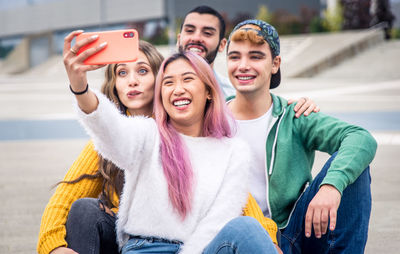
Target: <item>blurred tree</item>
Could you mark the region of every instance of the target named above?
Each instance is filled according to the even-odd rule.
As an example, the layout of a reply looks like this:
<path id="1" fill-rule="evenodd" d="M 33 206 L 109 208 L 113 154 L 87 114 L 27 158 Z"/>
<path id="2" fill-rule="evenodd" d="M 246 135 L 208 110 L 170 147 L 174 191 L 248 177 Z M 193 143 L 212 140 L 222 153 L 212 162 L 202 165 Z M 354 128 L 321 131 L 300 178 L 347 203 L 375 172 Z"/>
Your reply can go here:
<path id="1" fill-rule="evenodd" d="M 162 27 L 160 23 L 158 23 L 154 33 L 153 34 L 153 35 L 146 40 L 155 45 L 163 45 L 168 44 L 169 40 L 168 35 L 168 28 L 164 27 Z"/>
<path id="2" fill-rule="evenodd" d="M 256 16 L 256 19 L 262 20 L 268 23 L 271 23 L 272 19 L 272 13 L 271 13 L 266 5 L 261 5 L 259 8 L 259 10 Z"/>
<path id="3" fill-rule="evenodd" d="M 0 59 L 5 58 L 6 58 L 9 53 L 14 49 L 14 46 L 1 46 L 0 44 Z"/>
<path id="4" fill-rule="evenodd" d="M 334 7 L 326 9 L 323 13 L 324 13 L 324 17 L 322 23 L 323 27 L 328 31 L 337 31 L 341 30 L 343 22 L 343 9 L 340 3 L 337 3 Z"/>
<path id="5" fill-rule="evenodd" d="M 302 33 L 307 33 L 311 32 L 311 24 L 316 17 L 318 17 L 318 10 L 310 8 L 310 7 L 303 5 L 300 9 L 300 19 L 302 26 Z"/>
<path id="6" fill-rule="evenodd" d="M 274 27 L 278 30 L 279 34 L 298 34 L 302 32 L 302 25 L 301 21 L 299 17 L 289 13 L 288 11 L 282 9 L 278 9 L 274 14 L 271 23 Z"/>

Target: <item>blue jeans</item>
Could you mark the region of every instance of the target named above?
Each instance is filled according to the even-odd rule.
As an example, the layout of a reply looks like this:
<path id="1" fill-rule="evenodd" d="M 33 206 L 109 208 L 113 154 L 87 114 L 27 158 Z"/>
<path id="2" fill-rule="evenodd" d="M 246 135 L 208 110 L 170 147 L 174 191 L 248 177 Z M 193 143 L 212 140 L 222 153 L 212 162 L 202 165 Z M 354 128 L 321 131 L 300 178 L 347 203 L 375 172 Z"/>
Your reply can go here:
<path id="1" fill-rule="evenodd" d="M 173 254 L 178 253 L 179 250 L 182 243 L 170 241 L 166 239 L 162 239 L 153 237 L 148 237 L 132 236 L 128 241 L 122 248 L 121 254 L 128 254 L 151 253 L 156 253 Z"/>
<path id="2" fill-rule="evenodd" d="M 93 198 L 83 198 L 75 201 L 71 207 L 66 224 L 67 235 L 66 240 L 68 244 L 68 247 L 79 253 L 97 254 L 102 253 L 115 253 L 115 254 L 119 253 L 116 241 L 115 224 L 115 217 L 105 212 L 105 210 L 100 207 L 100 200 Z"/>
<path id="3" fill-rule="evenodd" d="M 319 186 L 325 176 L 330 165 L 336 154 L 335 152 L 320 172 L 298 200 L 287 227 L 281 231 L 281 249 L 285 254 L 300 253 L 352 253 L 350 254 L 364 253 L 368 232 L 369 221 L 371 210 L 370 170 L 368 166 L 354 183 L 348 186 L 343 192 L 340 205 L 337 212 L 337 223 L 334 231 L 327 230 L 327 233 L 319 239 L 315 238 L 314 231 L 312 231 L 312 235 L 309 239 L 305 237 L 305 216 L 307 211 L 308 205 L 319 189 Z"/>
<path id="4" fill-rule="evenodd" d="M 257 220 L 252 217 L 242 216 L 232 220 L 227 224 L 223 228 L 204 250 L 202 254 L 240 254 L 255 253 L 259 254 L 278 253 L 269 235 Z"/>
<path id="5" fill-rule="evenodd" d="M 246 217 L 242 216 L 234 219 L 227 223 L 223 228 L 204 250 L 202 254 L 242 254 L 255 253 L 259 254 L 266 253 L 277 253 L 275 246 L 267 233 L 258 222 L 258 221 L 251 217 Z M 126 243 L 122 249 L 122 254 L 153 253 L 163 253 L 174 254 L 179 252 L 180 244 L 166 240 L 154 238 L 131 237 L 131 239 Z"/>

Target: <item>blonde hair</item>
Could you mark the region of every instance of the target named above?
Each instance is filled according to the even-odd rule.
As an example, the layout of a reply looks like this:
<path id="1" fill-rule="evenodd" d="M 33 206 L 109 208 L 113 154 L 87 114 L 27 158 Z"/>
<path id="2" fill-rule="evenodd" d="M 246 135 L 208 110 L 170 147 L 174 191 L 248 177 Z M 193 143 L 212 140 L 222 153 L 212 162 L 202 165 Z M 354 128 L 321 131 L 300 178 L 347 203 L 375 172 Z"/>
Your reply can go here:
<path id="1" fill-rule="evenodd" d="M 247 40 L 251 42 L 252 43 L 261 45 L 262 44 L 266 43 L 266 42 L 262 36 L 258 34 L 255 30 L 259 30 L 261 29 L 257 26 L 249 24 L 250 25 L 246 25 L 236 30 L 231 36 L 230 40 L 233 41 L 242 41 Z M 251 29 L 246 29 L 246 28 L 250 28 Z"/>

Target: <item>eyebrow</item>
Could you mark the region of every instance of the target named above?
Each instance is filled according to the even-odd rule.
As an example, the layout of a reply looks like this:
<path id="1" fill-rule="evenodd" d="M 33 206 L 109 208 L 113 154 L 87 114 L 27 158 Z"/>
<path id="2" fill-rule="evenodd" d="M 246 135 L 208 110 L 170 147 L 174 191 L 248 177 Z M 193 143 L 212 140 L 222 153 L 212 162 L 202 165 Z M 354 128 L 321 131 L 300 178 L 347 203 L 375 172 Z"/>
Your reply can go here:
<path id="1" fill-rule="evenodd" d="M 141 62 L 137 62 L 136 64 L 141 65 L 139 64 L 144 64 L 150 66 L 149 64 L 143 61 L 139 61 Z M 116 67 L 122 66 L 126 66 L 126 64 L 124 63 L 118 63 Z"/>
<path id="2" fill-rule="evenodd" d="M 249 54 L 258 54 L 263 56 L 267 56 L 266 55 L 264 52 L 260 51 L 250 51 Z"/>
<path id="3" fill-rule="evenodd" d="M 202 27 L 202 30 L 210 30 L 217 31 L 217 29 L 213 27 L 209 26 L 204 26 L 206 27 Z M 195 28 L 197 27 L 191 24 L 185 24 L 184 27 Z"/>
<path id="4" fill-rule="evenodd" d="M 267 56 L 266 55 L 264 52 L 260 51 L 250 51 L 247 53 L 252 54 L 258 54 L 263 56 Z M 240 52 L 238 51 L 230 51 L 232 52 L 228 52 L 228 56 L 232 54 L 240 54 Z"/>
<path id="5" fill-rule="evenodd" d="M 232 54 L 240 54 L 240 52 L 236 51 L 230 51 L 229 53 L 228 51 L 228 56 Z"/>
<path id="6" fill-rule="evenodd" d="M 197 76 L 197 74 L 193 72 L 189 71 L 187 72 L 186 72 L 180 75 L 183 76 L 190 74 Z M 173 76 L 166 76 L 161 80 L 164 81 L 166 79 L 173 78 Z"/>

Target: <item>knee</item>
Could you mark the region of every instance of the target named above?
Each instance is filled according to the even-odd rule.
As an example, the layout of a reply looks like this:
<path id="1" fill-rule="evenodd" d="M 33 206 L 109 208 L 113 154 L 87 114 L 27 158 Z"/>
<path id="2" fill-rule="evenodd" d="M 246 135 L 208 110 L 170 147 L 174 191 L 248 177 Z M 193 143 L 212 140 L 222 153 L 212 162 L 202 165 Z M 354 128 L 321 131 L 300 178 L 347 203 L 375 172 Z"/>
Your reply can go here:
<path id="1" fill-rule="evenodd" d="M 96 218 L 98 216 L 92 216 L 101 212 L 100 209 L 98 200 L 93 198 L 83 198 L 75 201 L 72 205 L 68 215 L 68 220 L 76 220 L 81 222 L 84 221 L 88 223 L 92 223 L 93 221 L 88 222 L 90 221 L 88 219 L 92 218 Z"/>
<path id="2" fill-rule="evenodd" d="M 249 234 L 253 234 L 254 232 L 261 231 L 263 232 L 264 230 L 261 225 L 255 218 L 247 216 L 240 216 L 228 222 L 227 227 L 228 227 L 230 232 L 236 235 L 248 236 Z"/>

